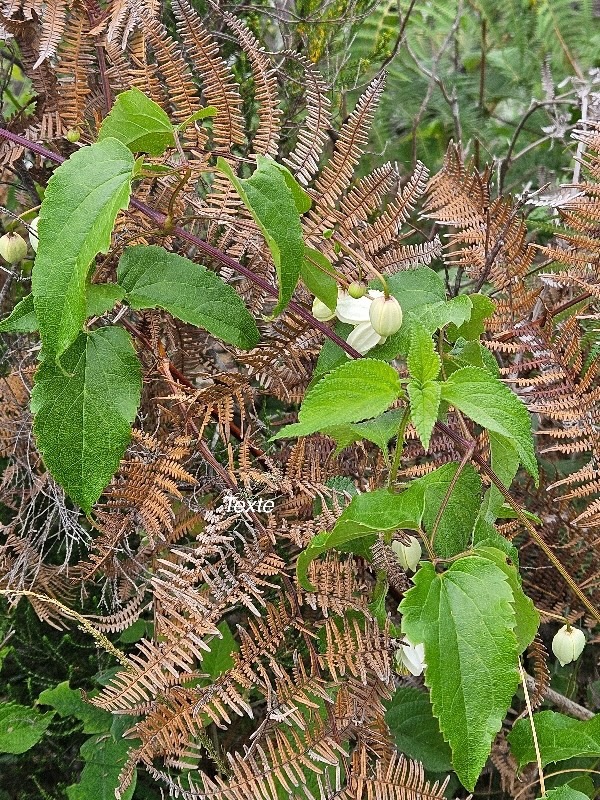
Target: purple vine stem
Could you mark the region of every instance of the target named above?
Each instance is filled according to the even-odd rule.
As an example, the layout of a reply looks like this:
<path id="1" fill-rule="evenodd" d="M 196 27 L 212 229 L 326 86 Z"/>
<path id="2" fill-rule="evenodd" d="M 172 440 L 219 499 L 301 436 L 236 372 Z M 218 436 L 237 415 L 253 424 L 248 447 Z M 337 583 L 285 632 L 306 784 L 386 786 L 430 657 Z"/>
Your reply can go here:
<path id="1" fill-rule="evenodd" d="M 277 288 L 242 264 L 202 239 L 188 232 L 179 226 L 175 226 L 172 231 L 173 234 L 195 246 L 201 251 L 244 276 L 270 295 L 278 299 L 279 293 Z M 342 338 L 328 326 L 315 318 L 303 306 L 291 300 L 287 309 L 309 323 L 346 352 L 351 358 L 361 358 L 361 354 L 353 348 Z M 24 137 L 0 127 L 0 137 L 19 145 L 57 164 L 62 164 L 66 159 L 62 156 Z M 160 226 L 164 224 L 167 215 L 132 197 L 129 204 Z"/>

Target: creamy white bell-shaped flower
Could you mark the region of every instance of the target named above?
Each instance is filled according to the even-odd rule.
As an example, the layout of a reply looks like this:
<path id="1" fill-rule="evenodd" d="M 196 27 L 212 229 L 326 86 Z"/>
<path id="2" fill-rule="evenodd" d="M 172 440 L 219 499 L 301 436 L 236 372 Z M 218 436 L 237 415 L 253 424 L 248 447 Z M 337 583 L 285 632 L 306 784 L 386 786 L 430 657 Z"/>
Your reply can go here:
<path id="1" fill-rule="evenodd" d="M 394 334 L 400 329 L 403 319 L 403 313 L 400 305 L 397 299 L 391 295 L 388 297 L 382 296 L 373 300 L 369 311 L 370 321 L 373 327 L 380 335 L 388 337 Z"/>
<path id="2" fill-rule="evenodd" d="M 39 218 L 39 216 L 33 219 L 29 224 L 29 238 L 32 249 L 37 253 L 38 247 L 38 238 L 37 233 Z"/>
<path id="3" fill-rule="evenodd" d="M 586 642 L 584 633 L 579 629 L 565 624 L 555 635 L 552 642 L 552 650 L 562 666 L 576 660 L 581 654 L 584 648 Z"/>
<path id="4" fill-rule="evenodd" d="M 415 572 L 422 555 L 422 550 L 420 542 L 416 537 L 410 536 L 410 543 L 407 545 L 398 540 L 394 540 L 391 546 L 396 555 L 401 566 L 407 571 Z"/>
<path id="5" fill-rule="evenodd" d="M 362 355 L 366 354 L 369 350 L 385 341 L 385 337 L 380 336 L 372 327 L 370 322 L 366 321 L 355 326 L 347 338 L 347 343 Z"/>
<path id="6" fill-rule="evenodd" d="M 320 299 L 315 297 L 313 301 L 312 308 L 312 313 L 313 317 L 318 320 L 323 322 L 331 320 L 336 314 L 334 310 L 333 312 L 325 303 L 323 303 Z"/>
<path id="7" fill-rule="evenodd" d="M 353 325 L 357 325 L 369 321 L 369 316 L 371 301 L 377 297 L 382 296 L 383 292 L 376 290 L 369 290 L 365 295 L 359 298 L 353 298 L 347 292 L 341 291 L 338 292 L 338 300 L 336 308 L 336 315 L 341 322 Z"/>
<path id="8" fill-rule="evenodd" d="M 424 644 L 413 645 L 409 640 L 405 639 L 405 643 L 401 644 L 395 655 L 397 667 L 401 668 L 403 667 L 416 677 L 422 674 L 426 666 L 424 659 Z"/>
<path id="9" fill-rule="evenodd" d="M 27 245 L 24 239 L 18 233 L 10 232 L 3 235 L 0 239 L 0 256 L 10 264 L 16 264 L 23 260 L 27 254 Z"/>

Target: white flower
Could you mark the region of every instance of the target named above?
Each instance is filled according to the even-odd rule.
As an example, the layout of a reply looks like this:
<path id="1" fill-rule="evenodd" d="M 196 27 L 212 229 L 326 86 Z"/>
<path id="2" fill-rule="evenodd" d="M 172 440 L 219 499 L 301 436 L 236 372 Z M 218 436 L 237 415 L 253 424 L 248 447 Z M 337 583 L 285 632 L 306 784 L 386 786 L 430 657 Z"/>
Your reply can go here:
<path id="1" fill-rule="evenodd" d="M 424 644 L 413 645 L 409 640 L 405 638 L 405 643 L 401 644 L 399 648 L 396 652 L 396 663 L 399 668 L 403 667 L 407 670 L 414 676 L 418 676 L 422 674 L 426 666 L 424 659 Z"/>
<path id="2" fill-rule="evenodd" d="M 32 249 L 37 253 L 38 247 L 38 238 L 37 233 L 39 218 L 39 216 L 33 219 L 29 224 L 29 238 L 31 245 Z"/>
<path id="3" fill-rule="evenodd" d="M 353 325 L 357 325 L 365 322 L 369 322 L 369 314 L 372 299 L 383 295 L 383 292 L 376 290 L 369 290 L 366 295 L 357 299 L 350 296 L 347 292 L 339 291 L 336 309 L 336 315 L 341 322 Z"/>
<path id="4" fill-rule="evenodd" d="M 323 322 L 331 320 L 336 314 L 324 303 L 319 299 L 315 297 L 312 306 L 312 315 L 318 320 Z"/>
<path id="5" fill-rule="evenodd" d="M 410 542 L 407 546 L 398 540 L 394 540 L 391 546 L 397 556 L 399 563 L 405 570 L 409 570 L 415 572 L 422 555 L 422 550 L 420 542 L 416 537 L 409 536 Z"/>
<path id="6" fill-rule="evenodd" d="M 372 327 L 368 321 L 357 324 L 347 338 L 347 343 L 362 355 L 375 346 L 385 341 L 385 337 L 380 336 Z"/>
<path id="7" fill-rule="evenodd" d="M 584 633 L 581 630 L 565 624 L 555 635 L 552 642 L 552 650 L 562 666 L 576 660 L 581 654 L 584 648 L 586 642 Z"/>

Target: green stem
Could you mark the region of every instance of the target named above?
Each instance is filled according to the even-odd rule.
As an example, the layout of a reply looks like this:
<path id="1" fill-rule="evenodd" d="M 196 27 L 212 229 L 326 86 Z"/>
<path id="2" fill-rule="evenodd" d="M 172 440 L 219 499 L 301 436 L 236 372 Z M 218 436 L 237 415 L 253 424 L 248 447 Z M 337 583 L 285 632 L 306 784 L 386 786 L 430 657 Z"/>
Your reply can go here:
<path id="1" fill-rule="evenodd" d="M 401 419 L 398 431 L 395 451 L 391 469 L 390 470 L 388 482 L 388 488 L 392 488 L 396 480 L 404 445 L 404 438 L 410 415 L 410 407 L 408 404 Z"/>

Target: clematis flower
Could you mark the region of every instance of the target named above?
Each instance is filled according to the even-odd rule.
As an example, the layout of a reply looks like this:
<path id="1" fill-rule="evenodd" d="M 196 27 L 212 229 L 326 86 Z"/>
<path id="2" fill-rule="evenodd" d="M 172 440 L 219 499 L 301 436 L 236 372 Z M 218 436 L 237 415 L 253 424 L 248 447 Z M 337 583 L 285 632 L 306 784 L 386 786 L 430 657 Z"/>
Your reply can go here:
<path id="1" fill-rule="evenodd" d="M 383 291 L 374 290 L 370 290 L 363 296 L 359 298 L 353 298 L 346 292 L 340 290 L 338 293 L 338 300 L 336 308 L 336 315 L 341 322 L 353 325 L 357 325 L 365 322 L 369 322 L 369 314 L 372 300 L 383 295 Z"/>
<path id="2" fill-rule="evenodd" d="M 555 635 L 552 642 L 552 650 L 562 666 L 576 660 L 581 654 L 584 648 L 586 641 L 584 633 L 579 629 L 565 624 Z"/>
<path id="3" fill-rule="evenodd" d="M 357 324 L 347 338 L 347 343 L 362 355 L 375 346 L 385 341 L 385 337 L 380 336 L 373 328 L 368 321 Z"/>
<path id="4" fill-rule="evenodd" d="M 424 659 L 424 643 L 413 645 L 409 640 L 405 638 L 405 643 L 401 644 L 399 648 L 396 652 L 396 663 L 399 668 L 403 668 L 407 670 L 414 676 L 418 676 L 422 674 L 426 666 Z"/>

